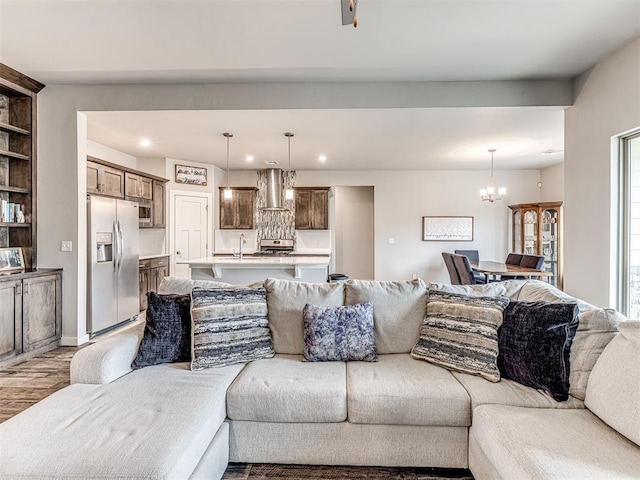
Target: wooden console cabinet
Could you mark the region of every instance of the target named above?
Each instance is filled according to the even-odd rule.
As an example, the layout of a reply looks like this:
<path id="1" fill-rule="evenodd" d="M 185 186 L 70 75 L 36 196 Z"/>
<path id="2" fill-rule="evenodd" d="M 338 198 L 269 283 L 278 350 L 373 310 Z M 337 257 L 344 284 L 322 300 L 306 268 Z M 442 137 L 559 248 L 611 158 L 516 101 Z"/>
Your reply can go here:
<path id="1" fill-rule="evenodd" d="M 41 269 L 9 275 L 0 276 L 0 368 L 26 360 L 30 357 L 56 347 L 61 336 L 62 322 L 62 269 Z"/>

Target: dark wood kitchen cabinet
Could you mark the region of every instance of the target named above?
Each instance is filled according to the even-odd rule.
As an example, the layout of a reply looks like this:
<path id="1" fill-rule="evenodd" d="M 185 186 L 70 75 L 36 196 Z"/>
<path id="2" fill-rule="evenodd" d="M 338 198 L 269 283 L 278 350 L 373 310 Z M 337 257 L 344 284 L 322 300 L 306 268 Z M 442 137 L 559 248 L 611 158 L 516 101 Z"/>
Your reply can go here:
<path id="1" fill-rule="evenodd" d="M 131 172 L 125 172 L 125 196 L 127 197 L 140 198 L 150 200 L 152 200 L 153 192 L 153 181 L 151 178 Z"/>
<path id="2" fill-rule="evenodd" d="M 87 194 L 95 194 L 117 198 L 124 198 L 125 190 L 125 173 L 119 169 L 89 160 L 88 159 L 86 164 L 87 182 Z"/>
<path id="3" fill-rule="evenodd" d="M 154 258 L 139 260 L 139 281 L 140 303 L 140 311 L 143 311 L 147 309 L 147 292 L 157 292 L 161 282 L 164 277 L 169 275 L 169 256 L 162 256 Z"/>
<path id="4" fill-rule="evenodd" d="M 165 198 L 165 182 L 156 180 L 153 180 L 152 219 L 152 224 L 154 228 L 164 228 L 166 225 Z"/>
<path id="5" fill-rule="evenodd" d="M 255 221 L 255 203 L 257 188 L 253 187 L 232 187 L 232 199 L 224 199 L 224 191 L 225 187 L 220 187 L 220 194 L 219 198 L 220 206 L 220 229 L 254 229 Z"/>
<path id="6" fill-rule="evenodd" d="M 329 187 L 296 187 L 294 200 L 295 208 L 295 228 L 301 230 L 324 230 L 328 229 L 328 199 Z"/>

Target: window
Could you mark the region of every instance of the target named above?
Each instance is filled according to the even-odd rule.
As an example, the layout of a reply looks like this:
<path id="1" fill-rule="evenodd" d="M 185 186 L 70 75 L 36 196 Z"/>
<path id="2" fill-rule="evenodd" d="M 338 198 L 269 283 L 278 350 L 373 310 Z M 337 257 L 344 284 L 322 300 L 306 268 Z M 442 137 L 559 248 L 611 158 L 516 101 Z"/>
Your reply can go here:
<path id="1" fill-rule="evenodd" d="M 640 131 L 621 138 L 620 196 L 620 217 L 619 262 L 619 268 L 618 309 L 630 318 L 640 318 Z"/>

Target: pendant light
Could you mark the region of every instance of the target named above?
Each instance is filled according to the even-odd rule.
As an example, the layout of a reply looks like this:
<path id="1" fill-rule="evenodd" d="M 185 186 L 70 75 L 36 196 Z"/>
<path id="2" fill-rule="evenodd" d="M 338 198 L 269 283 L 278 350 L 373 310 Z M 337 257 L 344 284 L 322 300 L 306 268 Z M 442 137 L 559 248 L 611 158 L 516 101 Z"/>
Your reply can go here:
<path id="1" fill-rule="evenodd" d="M 291 139 L 294 135 L 294 134 L 290 132 L 286 132 L 284 135 L 288 138 L 288 172 L 291 172 Z M 287 188 L 285 191 L 285 199 L 288 200 L 293 200 L 294 196 L 294 192 L 292 188 Z"/>
<path id="2" fill-rule="evenodd" d="M 480 190 L 480 194 L 482 201 L 488 201 L 492 203 L 496 200 L 501 200 L 505 197 L 506 193 L 506 187 L 499 187 L 496 195 L 496 189 L 494 185 L 494 154 L 496 151 L 496 149 L 490 149 L 487 151 L 491 153 L 491 168 L 490 181 L 487 187 Z"/>
<path id="3" fill-rule="evenodd" d="M 226 201 L 232 199 L 232 191 L 229 186 L 229 146 L 230 138 L 233 137 L 233 134 L 226 132 L 222 134 L 225 136 L 227 140 L 226 161 L 226 188 L 223 196 Z"/>

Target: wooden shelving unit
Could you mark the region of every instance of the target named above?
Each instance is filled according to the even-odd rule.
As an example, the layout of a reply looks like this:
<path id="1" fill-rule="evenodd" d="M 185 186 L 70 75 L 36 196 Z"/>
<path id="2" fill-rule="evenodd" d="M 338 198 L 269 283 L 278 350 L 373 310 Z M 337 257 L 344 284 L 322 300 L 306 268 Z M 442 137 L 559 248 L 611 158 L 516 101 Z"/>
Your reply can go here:
<path id="1" fill-rule="evenodd" d="M 0 64 L 0 201 L 20 205 L 24 218 L 3 219 L 0 223 L 0 248 L 21 247 L 27 269 L 36 267 L 36 194 L 37 130 L 36 126 L 37 112 L 36 94 L 45 86 L 5 65 Z"/>

